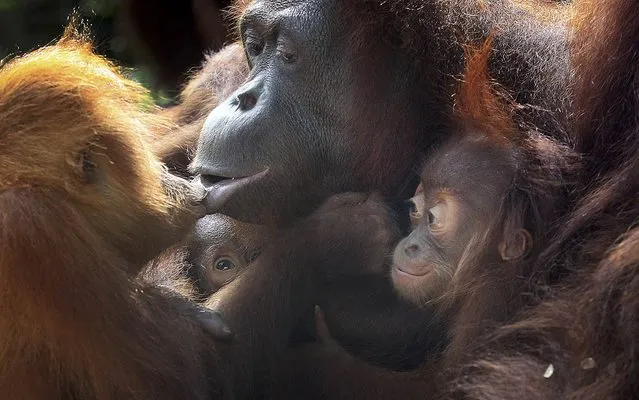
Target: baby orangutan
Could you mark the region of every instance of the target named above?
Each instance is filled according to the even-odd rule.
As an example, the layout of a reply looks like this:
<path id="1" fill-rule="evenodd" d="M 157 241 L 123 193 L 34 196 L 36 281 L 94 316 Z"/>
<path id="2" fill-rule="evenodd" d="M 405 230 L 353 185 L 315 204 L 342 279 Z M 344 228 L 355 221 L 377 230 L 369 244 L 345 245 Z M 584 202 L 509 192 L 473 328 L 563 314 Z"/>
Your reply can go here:
<path id="1" fill-rule="evenodd" d="M 422 303 L 439 298 L 454 287 L 473 264 L 493 264 L 503 262 L 515 262 L 526 256 L 533 244 L 531 233 L 526 229 L 520 213 L 502 215 L 506 209 L 517 165 L 513 152 L 495 145 L 495 140 L 478 135 L 453 140 L 429 159 L 423 170 L 422 181 L 412 202 L 411 218 L 413 231 L 397 245 L 393 255 L 392 279 L 397 290 L 407 299 L 416 303 Z"/>
<path id="2" fill-rule="evenodd" d="M 149 263 L 141 274 L 145 282 L 171 290 L 195 301 L 203 301 L 238 277 L 261 252 L 263 248 L 273 236 L 274 231 L 266 226 L 246 223 L 231 218 L 222 214 L 209 214 L 198 220 L 193 230 L 178 244 L 167 249 Z"/>
<path id="3" fill-rule="evenodd" d="M 428 358 L 419 372 L 398 373 L 377 368 L 356 359 L 336 345 L 320 311 L 316 315 L 316 323 L 321 341 L 329 344 L 322 347 L 308 347 L 305 355 L 293 354 L 283 369 L 293 377 L 277 387 L 279 398 L 352 398 L 356 393 L 348 391 L 357 388 L 357 395 L 367 399 L 406 398 L 423 398 L 424 393 L 433 393 L 466 358 L 492 329 L 513 319 L 528 304 L 529 278 L 536 267 L 536 256 L 547 241 L 552 227 L 562 209 L 572 154 L 569 149 L 542 135 L 531 133 L 529 137 L 519 139 L 500 136 L 484 127 L 477 131 L 472 124 L 430 155 L 423 169 L 422 182 L 415 197 L 411 199 L 413 231 L 395 246 L 390 275 L 395 289 L 404 299 L 417 305 L 434 307 L 446 333 L 441 347 L 444 351 Z M 381 216 L 370 205 L 362 204 L 355 209 L 371 216 Z"/>
<path id="4" fill-rule="evenodd" d="M 191 274 L 195 279 L 199 290 L 202 294 L 207 296 L 215 292 L 239 276 L 258 255 L 273 233 L 265 226 L 245 223 L 220 214 L 212 214 L 201 218 L 197 223 L 192 237 L 188 246 L 188 262 L 192 265 Z"/>

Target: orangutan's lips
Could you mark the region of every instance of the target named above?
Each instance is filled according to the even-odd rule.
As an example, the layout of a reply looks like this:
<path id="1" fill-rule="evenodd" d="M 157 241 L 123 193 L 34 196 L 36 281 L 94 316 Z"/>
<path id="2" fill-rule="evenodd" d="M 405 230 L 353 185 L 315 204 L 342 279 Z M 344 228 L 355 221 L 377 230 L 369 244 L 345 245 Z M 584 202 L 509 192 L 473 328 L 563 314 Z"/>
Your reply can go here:
<path id="1" fill-rule="evenodd" d="M 207 189 L 207 194 L 204 200 L 204 204 L 209 215 L 217 212 L 233 195 L 237 191 L 249 186 L 262 179 L 267 175 L 268 168 L 252 176 L 244 177 L 235 177 L 231 178 L 218 176 L 209 174 L 202 174 L 200 177 L 201 184 Z"/>

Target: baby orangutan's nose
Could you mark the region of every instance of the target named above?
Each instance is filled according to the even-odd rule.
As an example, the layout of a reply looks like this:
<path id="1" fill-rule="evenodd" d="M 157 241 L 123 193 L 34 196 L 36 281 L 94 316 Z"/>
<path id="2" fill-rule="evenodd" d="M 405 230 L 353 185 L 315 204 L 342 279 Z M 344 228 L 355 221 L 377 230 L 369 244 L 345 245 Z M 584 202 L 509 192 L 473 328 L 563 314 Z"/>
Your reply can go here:
<path id="1" fill-rule="evenodd" d="M 421 246 L 417 243 L 413 241 L 408 241 L 405 245 L 404 251 L 405 251 L 406 256 L 410 258 L 414 258 L 418 256 L 421 252 Z"/>

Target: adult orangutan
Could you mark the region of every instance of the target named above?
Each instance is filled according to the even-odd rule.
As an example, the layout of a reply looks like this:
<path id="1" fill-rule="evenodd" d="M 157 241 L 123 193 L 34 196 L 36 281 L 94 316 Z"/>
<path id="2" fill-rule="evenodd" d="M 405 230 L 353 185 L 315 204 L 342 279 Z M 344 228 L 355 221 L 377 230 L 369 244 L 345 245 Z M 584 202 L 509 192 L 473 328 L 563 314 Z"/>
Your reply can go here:
<path id="1" fill-rule="evenodd" d="M 473 280 L 464 292 L 478 301 L 468 303 L 465 310 L 471 318 L 478 310 L 491 305 L 484 300 L 505 292 L 494 289 L 512 282 L 515 296 L 530 296 L 527 312 L 509 323 L 495 328 L 485 336 L 466 337 L 465 352 L 451 347 L 456 357 L 442 370 L 428 371 L 420 376 L 392 373 L 371 367 L 328 350 L 311 353 L 310 362 L 290 366 L 298 375 L 292 381 L 306 387 L 308 398 L 350 398 L 356 395 L 368 398 L 422 398 L 427 395 L 439 398 L 508 399 L 568 398 L 623 399 L 635 397 L 638 389 L 636 340 L 639 291 L 639 243 L 635 226 L 639 213 L 636 202 L 639 181 L 637 164 L 639 107 L 638 86 L 639 6 L 632 2 L 617 1 L 605 3 L 584 0 L 576 10 L 575 39 L 571 44 L 574 71 L 572 88 L 575 98 L 570 131 L 585 157 L 579 188 L 574 194 L 574 208 L 555 225 L 556 235 L 550 236 L 532 269 L 516 263 L 528 277 L 523 281 L 530 289 L 526 291 L 517 290 L 510 271 L 503 271 L 505 280 L 491 270 L 480 276 L 489 286 L 477 286 L 482 280 Z M 435 263 L 408 262 L 405 256 L 424 254 L 425 245 L 440 244 L 445 237 L 432 237 L 460 223 L 454 217 L 460 209 L 458 200 L 447 191 L 418 221 L 426 220 L 431 232 L 417 230 L 395 252 L 401 271 L 394 272 L 396 286 L 412 300 L 435 296 L 443 289 L 439 284 L 424 291 L 428 271 L 432 282 L 447 283 L 446 274 L 438 278 L 432 273 L 449 271 L 434 247 L 428 258 Z M 514 234 L 507 237 L 515 243 L 527 243 L 527 234 Z M 558 154 L 541 150 L 538 166 L 553 165 L 543 156 Z M 563 183 L 558 177 L 540 175 L 538 182 Z M 494 253 L 510 259 L 513 254 L 500 244 Z M 457 269 L 453 274 L 453 282 L 467 271 Z M 511 301 L 496 303 L 507 311 Z M 444 285 L 444 295 L 456 293 Z M 543 208 L 542 200 L 528 204 Z M 445 174 L 455 173 L 452 167 Z M 482 328 L 470 323 L 472 329 Z M 535 244 L 535 234 L 529 236 Z"/>
<path id="2" fill-rule="evenodd" d="M 465 1 L 371 1 L 304 0 L 298 1 L 257 0 L 237 2 L 239 31 L 250 69 L 249 80 L 211 112 L 204 126 L 192 169 L 210 190 L 208 198 L 211 209 L 242 220 L 284 224 L 311 211 L 332 193 L 348 191 L 378 191 L 391 198 L 406 199 L 414 192 L 417 180 L 412 173 L 425 149 L 440 142 L 451 130 L 453 94 L 463 70 L 463 44 L 481 41 L 492 31 L 499 31 L 490 65 L 490 75 L 513 93 L 516 101 L 523 106 L 514 111 L 517 122 L 532 122 L 544 132 L 559 136 L 565 109 L 568 62 L 565 43 L 566 29 L 563 22 L 568 6 L 550 2 L 521 3 L 504 0 L 487 2 Z"/>
<path id="3" fill-rule="evenodd" d="M 247 81 L 208 115 L 191 169 L 209 189 L 208 204 L 211 212 L 220 212 L 245 221 L 285 226 L 314 209 L 330 194 L 346 191 L 378 191 L 393 201 L 411 197 L 418 180 L 414 173 L 426 149 L 439 145 L 454 127 L 452 105 L 458 77 L 463 73 L 463 44 L 483 40 L 490 31 L 499 31 L 489 63 L 491 75 L 511 92 L 521 106 L 513 110 L 516 123 L 532 122 L 545 132 L 560 137 L 565 107 L 568 61 L 565 49 L 566 30 L 563 23 L 566 6 L 546 2 L 534 6 L 506 1 L 483 2 L 467 1 L 387 1 L 383 2 L 320 0 L 293 1 L 257 0 L 237 2 L 239 30 L 250 71 Z M 425 323 L 430 310 L 407 304 L 397 297 L 379 264 L 369 266 L 379 274 L 355 281 L 333 281 L 319 300 L 335 338 L 352 351 L 372 362 L 400 369 L 416 367 L 433 346 L 434 335 L 422 335 L 428 325 L 432 328 L 440 322 Z"/>

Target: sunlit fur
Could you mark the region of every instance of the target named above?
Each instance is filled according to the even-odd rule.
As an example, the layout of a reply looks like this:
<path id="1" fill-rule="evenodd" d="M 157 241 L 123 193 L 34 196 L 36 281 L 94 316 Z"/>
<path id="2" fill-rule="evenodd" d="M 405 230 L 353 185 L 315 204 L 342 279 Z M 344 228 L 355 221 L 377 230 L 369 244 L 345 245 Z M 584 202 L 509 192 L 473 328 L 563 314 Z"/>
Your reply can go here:
<path id="1" fill-rule="evenodd" d="M 124 78 L 112 64 L 93 54 L 88 40 L 72 25 L 59 43 L 6 62 L 0 70 L 0 304 L 0 391 L 5 399 L 205 398 L 211 395 L 203 356 L 211 346 L 198 325 L 188 319 L 188 305 L 134 279 L 145 262 L 180 237 L 197 216 L 193 206 L 200 195 L 186 183 L 167 176 L 160 162 L 154 157 L 146 140 L 150 131 L 166 123 L 155 116 L 145 91 L 137 84 Z"/>

